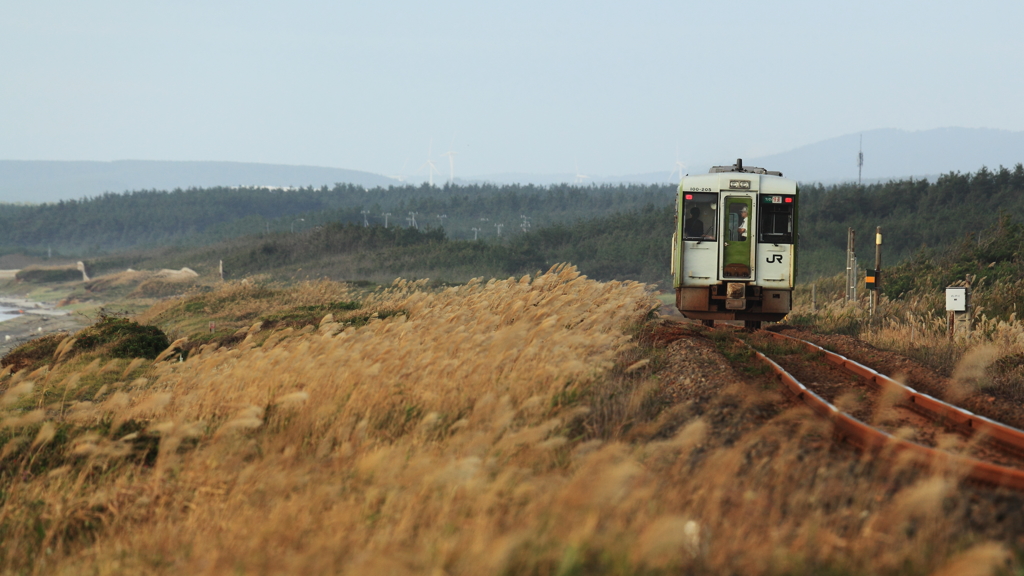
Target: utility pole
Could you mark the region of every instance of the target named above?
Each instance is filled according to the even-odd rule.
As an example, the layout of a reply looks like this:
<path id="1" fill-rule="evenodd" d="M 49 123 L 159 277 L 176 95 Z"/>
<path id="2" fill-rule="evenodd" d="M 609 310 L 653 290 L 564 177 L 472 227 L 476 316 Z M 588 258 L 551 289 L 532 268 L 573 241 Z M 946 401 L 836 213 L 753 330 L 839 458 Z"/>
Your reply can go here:
<path id="1" fill-rule="evenodd" d="M 439 224 L 443 229 L 444 224 L 444 220 L 448 218 L 449 217 L 445 214 L 441 214 L 437 215 L 437 219 L 438 217 L 440 224 Z"/>
<path id="2" fill-rule="evenodd" d="M 863 138 L 861 134 L 860 139 L 860 143 L 858 157 L 858 185 L 862 185 L 862 169 L 864 161 L 864 157 L 862 149 L 862 144 Z"/>
<path id="3" fill-rule="evenodd" d="M 364 223 L 364 227 L 368 227 L 369 226 L 367 216 L 370 212 L 367 210 L 362 210 L 361 213 L 363 215 Z"/>
<path id="4" fill-rule="evenodd" d="M 846 269 L 847 273 L 846 284 L 846 297 L 847 301 L 856 301 L 856 295 L 857 266 L 855 252 L 855 232 L 853 228 L 848 228 L 847 266 Z"/>
<path id="5" fill-rule="evenodd" d="M 882 241 L 881 227 L 876 227 L 875 250 L 875 266 L 866 279 L 866 289 L 871 290 L 870 311 L 873 316 L 876 312 L 880 294 L 881 249 Z"/>
<path id="6" fill-rule="evenodd" d="M 478 240 L 478 233 L 480 230 L 480 228 L 476 227 L 471 228 L 471 229 L 474 233 L 474 241 Z"/>
<path id="7" fill-rule="evenodd" d="M 411 226 L 417 229 L 418 229 L 418 225 L 415 218 L 417 212 L 409 212 L 409 216 L 411 221 Z"/>
<path id="8" fill-rule="evenodd" d="M 494 225 L 497 229 L 497 236 L 500 237 L 502 228 L 505 225 L 502 223 L 495 223 Z"/>
<path id="9" fill-rule="evenodd" d="M 385 227 L 387 230 L 388 226 L 388 219 L 391 214 L 392 213 L 383 213 L 383 215 L 385 219 Z"/>

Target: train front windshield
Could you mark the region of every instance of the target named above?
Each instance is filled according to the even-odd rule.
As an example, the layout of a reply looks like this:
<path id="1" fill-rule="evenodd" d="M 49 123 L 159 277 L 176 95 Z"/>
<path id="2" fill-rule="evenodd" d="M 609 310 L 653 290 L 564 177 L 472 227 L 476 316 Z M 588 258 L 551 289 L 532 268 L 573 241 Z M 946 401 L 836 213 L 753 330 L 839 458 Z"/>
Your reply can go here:
<path id="1" fill-rule="evenodd" d="M 686 240 L 700 241 L 705 240 L 716 240 L 716 232 L 718 194 L 712 193 L 706 193 L 686 192 L 684 198 L 684 236 Z"/>
<path id="2" fill-rule="evenodd" d="M 760 210 L 759 235 L 759 242 L 763 243 L 784 244 L 793 244 L 793 227 L 795 196 L 764 196 L 762 202 Z"/>

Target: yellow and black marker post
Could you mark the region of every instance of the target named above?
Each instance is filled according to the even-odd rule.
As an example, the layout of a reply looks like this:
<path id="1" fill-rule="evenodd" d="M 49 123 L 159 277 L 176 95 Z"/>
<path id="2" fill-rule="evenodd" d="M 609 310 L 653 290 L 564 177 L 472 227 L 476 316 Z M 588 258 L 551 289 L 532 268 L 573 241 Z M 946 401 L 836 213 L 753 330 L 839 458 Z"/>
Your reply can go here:
<path id="1" fill-rule="evenodd" d="M 866 290 L 871 291 L 870 309 L 871 315 L 875 314 L 879 300 L 880 294 L 881 251 L 882 239 L 881 227 L 876 227 L 876 235 L 875 266 L 873 270 L 868 270 L 866 277 Z"/>

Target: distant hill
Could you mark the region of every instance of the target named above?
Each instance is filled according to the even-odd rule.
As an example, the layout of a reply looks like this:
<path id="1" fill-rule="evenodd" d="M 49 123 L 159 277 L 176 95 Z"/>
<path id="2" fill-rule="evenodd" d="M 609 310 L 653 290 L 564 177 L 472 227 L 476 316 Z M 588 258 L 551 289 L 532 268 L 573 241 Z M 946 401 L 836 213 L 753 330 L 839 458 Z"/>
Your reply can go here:
<path id="1" fill-rule="evenodd" d="M 108 162 L 80 161 L 24 161 L 0 160 L 0 202 L 28 202 L 37 203 L 96 196 L 108 192 L 121 192 L 135 190 L 171 190 L 176 188 L 232 186 L 289 187 L 319 186 L 345 183 L 369 187 L 401 184 L 397 180 L 366 172 L 334 168 L 234 162 L 168 161 L 149 161 L 127 160 Z"/>
<path id="2" fill-rule="evenodd" d="M 1024 161 L 1024 132 L 982 128 L 942 128 L 920 131 L 877 129 L 832 138 L 773 155 L 744 159 L 745 164 L 779 171 L 801 182 L 832 184 L 857 181 L 857 152 L 862 136 L 864 155 L 863 180 L 865 184 L 912 177 L 932 180 L 949 172 L 973 172 L 985 166 L 995 170 L 1001 165 L 1011 168 Z M 105 192 L 244 186 L 281 187 L 332 186 L 337 183 L 372 187 L 404 184 L 398 180 L 367 172 L 334 168 L 233 162 L 147 161 L 128 160 L 108 162 L 22 161 L 0 160 L 0 202 L 46 202 L 96 196 Z M 515 172 L 456 178 L 456 184 L 467 185 L 487 183 L 501 185 L 511 184 L 548 186 L 576 182 L 575 173 L 536 174 Z M 663 171 L 621 175 L 590 174 L 578 184 L 614 185 L 623 184 L 660 185 L 678 183 L 678 174 L 671 174 L 671 165 Z M 711 165 L 733 164 L 736 155 L 705 162 L 691 162 L 686 171 L 691 174 L 706 173 Z"/>
<path id="3" fill-rule="evenodd" d="M 801 182 L 832 184 L 857 181 L 857 154 L 862 136 L 865 157 L 862 177 L 865 184 L 909 178 L 934 180 L 940 175 L 952 172 L 975 172 L 983 166 L 996 170 L 1001 165 L 1010 168 L 1024 161 L 1024 132 L 979 128 L 941 128 L 921 131 L 909 131 L 894 129 L 877 129 L 841 136 L 810 144 L 782 153 L 752 158 L 743 158 L 745 164 L 778 171 Z M 637 183 L 646 184 L 678 182 L 678 173 L 670 179 L 670 167 L 663 171 L 619 176 L 592 176 L 585 183 Z M 553 182 L 570 182 L 574 178 L 571 174 L 547 175 L 504 174 L 486 178 L 498 183 L 527 182 L 542 184 Z M 691 162 L 686 171 L 690 174 L 705 174 L 712 164 Z M 737 158 L 733 156 L 715 159 L 714 165 L 731 165 Z"/>
<path id="4" fill-rule="evenodd" d="M 942 128 L 922 131 L 908 131 L 892 129 L 880 129 L 845 135 L 808 145 L 786 152 L 758 158 L 744 159 L 745 163 L 783 172 L 787 176 L 802 182 L 836 183 L 857 181 L 857 156 L 859 144 L 862 136 L 864 155 L 863 178 L 865 182 L 883 181 L 908 177 L 923 178 L 954 172 L 975 172 L 983 166 L 996 170 L 1000 165 L 1010 168 L 1024 161 L 1024 132 L 979 128 Z M 730 163 L 736 159 L 725 159 Z"/>

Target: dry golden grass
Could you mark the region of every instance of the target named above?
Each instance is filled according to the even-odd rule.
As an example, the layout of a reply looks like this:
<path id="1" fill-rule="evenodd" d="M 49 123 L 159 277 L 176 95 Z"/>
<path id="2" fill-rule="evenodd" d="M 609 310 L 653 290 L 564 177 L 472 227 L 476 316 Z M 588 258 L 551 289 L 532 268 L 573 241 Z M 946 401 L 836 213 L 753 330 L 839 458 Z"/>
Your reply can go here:
<path id="1" fill-rule="evenodd" d="M 1016 402 L 1024 402 L 1024 322 L 1013 312 L 1005 320 L 986 315 L 984 301 L 997 298 L 991 293 L 1005 291 L 1006 287 L 1001 284 L 976 288 L 974 316 L 969 333 L 958 332 L 953 339 L 949 338 L 943 303 L 937 295 L 896 300 L 881 297 L 876 315 L 871 316 L 866 298 L 853 302 L 837 299 L 819 303 L 817 310 L 812 310 L 805 289 L 789 320 L 798 324 L 811 324 L 821 333 L 839 333 L 855 336 L 881 349 L 893 351 L 919 361 L 952 378 L 953 384 L 946 399 L 952 402 L 958 402 L 975 393 L 986 391 Z"/>
<path id="2" fill-rule="evenodd" d="M 954 523 L 942 519 L 957 478 L 877 465 L 832 448 L 827 425 L 803 408 L 782 411 L 753 432 L 723 440 L 721 428 L 758 419 L 758 405 L 774 394 L 750 394 L 743 383 L 730 383 L 702 416 L 687 406 L 670 408 L 686 421 L 669 435 L 634 441 L 643 423 L 661 421 L 653 404 L 660 378 L 625 329 L 642 323 L 656 304 L 643 284 L 591 281 L 562 265 L 536 278 L 493 280 L 433 292 L 403 280 L 366 298 L 364 308 L 406 311 L 355 329 L 326 318 L 317 326 L 289 327 L 267 335 L 253 325 L 234 349 L 204 345 L 183 362 L 83 361 L 71 370 L 0 375 L 2 426 L 11 436 L 1 455 L 4 506 L 0 513 L 0 562 L 5 573 L 106 574 L 354 574 L 813 573 L 825 565 L 844 573 L 925 573 L 950 560 L 979 569 L 1003 564 L 1006 553 L 996 544 L 966 550 Z M 293 301 L 320 302 L 345 298 L 347 288 L 315 283 L 296 288 Z M 88 401 L 74 401 L 79 382 L 96 374 L 122 378 Z M 238 311 L 252 305 L 253 286 L 227 286 Z"/>

